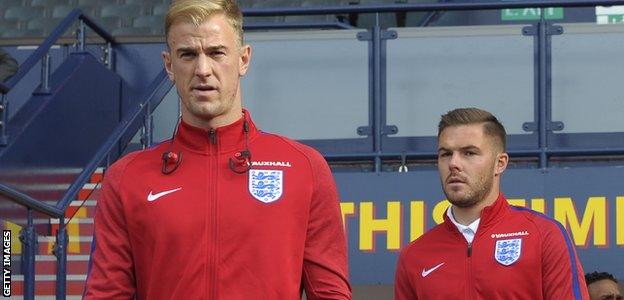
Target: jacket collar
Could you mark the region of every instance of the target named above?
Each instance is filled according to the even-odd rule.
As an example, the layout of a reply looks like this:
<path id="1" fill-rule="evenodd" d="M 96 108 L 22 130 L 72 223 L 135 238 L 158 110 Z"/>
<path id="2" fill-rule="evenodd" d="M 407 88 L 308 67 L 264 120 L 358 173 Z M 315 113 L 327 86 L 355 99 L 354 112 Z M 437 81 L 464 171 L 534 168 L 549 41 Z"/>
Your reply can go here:
<path id="1" fill-rule="evenodd" d="M 207 129 L 195 127 L 181 120 L 175 139 L 175 143 L 194 152 L 198 152 L 208 154 L 224 153 L 228 152 L 245 150 L 247 146 L 246 144 L 256 137 L 260 133 L 252 120 L 250 114 L 247 110 L 243 109 L 241 118 L 234 123 L 220 127 L 211 129 Z M 246 137 L 244 129 L 245 123 L 247 123 L 248 131 L 248 137 Z"/>
<path id="2" fill-rule="evenodd" d="M 498 197 L 492 205 L 486 207 L 481 211 L 480 215 L 480 219 L 479 226 L 477 230 L 477 234 L 486 228 L 498 223 L 502 219 L 504 218 L 507 213 L 510 209 L 509 205 L 505 197 L 501 191 Z M 446 212 L 444 215 L 444 221 L 449 229 L 458 232 L 457 228 L 448 217 Z M 452 208 L 450 206 L 447 210 Z"/>

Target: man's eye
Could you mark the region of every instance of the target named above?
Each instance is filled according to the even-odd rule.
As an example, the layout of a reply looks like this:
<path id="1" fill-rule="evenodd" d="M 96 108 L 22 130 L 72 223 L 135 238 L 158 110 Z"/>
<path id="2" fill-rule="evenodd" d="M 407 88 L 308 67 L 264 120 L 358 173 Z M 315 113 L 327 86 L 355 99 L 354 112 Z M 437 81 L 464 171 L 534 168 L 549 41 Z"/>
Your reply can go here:
<path id="1" fill-rule="evenodd" d="M 181 57 L 184 58 L 191 58 L 195 56 L 195 53 L 189 52 L 185 52 L 181 54 Z"/>
<path id="2" fill-rule="evenodd" d="M 446 157 L 450 156 L 450 153 L 446 152 L 442 152 L 444 153 L 441 153 L 440 152 L 439 157 Z"/>
<path id="3" fill-rule="evenodd" d="M 221 56 L 225 55 L 225 52 L 221 51 L 216 51 L 212 52 L 212 55 L 215 56 Z"/>
<path id="4" fill-rule="evenodd" d="M 465 154 L 467 156 L 472 156 L 476 154 L 475 152 L 471 151 L 466 151 Z"/>

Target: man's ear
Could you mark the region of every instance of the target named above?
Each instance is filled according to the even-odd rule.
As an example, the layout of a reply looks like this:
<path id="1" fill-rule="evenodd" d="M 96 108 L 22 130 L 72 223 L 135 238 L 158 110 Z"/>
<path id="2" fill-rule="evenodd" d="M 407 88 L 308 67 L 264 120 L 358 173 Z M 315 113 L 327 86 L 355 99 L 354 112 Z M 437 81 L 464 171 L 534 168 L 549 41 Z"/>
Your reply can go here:
<path id="1" fill-rule="evenodd" d="M 505 171 L 509 161 L 509 156 L 506 152 L 502 152 L 497 155 L 496 165 L 495 166 L 494 175 L 496 176 L 500 175 Z"/>
<path id="2" fill-rule="evenodd" d="M 247 73 L 249 66 L 252 54 L 252 49 L 250 45 L 246 44 L 247 45 L 243 45 L 240 49 L 239 68 L 239 76 L 243 76 Z"/>
<path id="3" fill-rule="evenodd" d="M 169 78 L 171 81 L 175 81 L 174 74 L 172 70 L 171 57 L 171 56 L 170 52 L 166 51 L 163 51 L 162 53 L 163 63 L 164 61 L 164 66 Z"/>

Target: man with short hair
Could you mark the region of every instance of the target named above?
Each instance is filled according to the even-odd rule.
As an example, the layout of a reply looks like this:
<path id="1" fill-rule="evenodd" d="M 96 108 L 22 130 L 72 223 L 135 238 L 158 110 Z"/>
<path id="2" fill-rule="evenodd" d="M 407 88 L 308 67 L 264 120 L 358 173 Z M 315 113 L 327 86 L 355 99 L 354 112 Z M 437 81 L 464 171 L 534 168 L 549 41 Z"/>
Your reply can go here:
<path id="1" fill-rule="evenodd" d="M 542 214 L 523 208 L 510 206 L 500 190 L 500 179 L 507 166 L 509 159 L 506 149 L 506 133 L 501 123 L 489 112 L 474 108 L 460 108 L 443 115 L 439 124 L 438 139 L 438 168 L 444 193 L 451 204 L 444 217 L 444 221 L 413 242 L 402 250 L 396 271 L 395 294 L 397 300 L 430 299 L 588 299 L 582 268 L 568 234 L 560 224 Z"/>
<path id="2" fill-rule="evenodd" d="M 162 54 L 167 73 L 176 86 L 181 102 L 181 121 L 172 139 L 149 149 L 129 154 L 112 165 L 106 173 L 96 211 L 94 244 L 85 293 L 85 299 L 275 299 L 300 299 L 303 289 L 308 299 L 351 299 L 351 291 L 348 281 L 346 243 L 336 188 L 329 167 L 321 155 L 311 148 L 283 137 L 263 132 L 256 128 L 248 112 L 242 108 L 240 79 L 247 71 L 251 57 L 251 46 L 243 44 L 242 14 L 233 0 L 178 0 L 173 2 L 166 16 L 166 38 L 168 49 Z"/>
<path id="3" fill-rule="evenodd" d="M 590 298 L 590 300 L 623 300 L 624 298 L 618 284 L 618 280 L 611 274 L 606 272 L 594 272 L 585 274 L 585 278 Z"/>

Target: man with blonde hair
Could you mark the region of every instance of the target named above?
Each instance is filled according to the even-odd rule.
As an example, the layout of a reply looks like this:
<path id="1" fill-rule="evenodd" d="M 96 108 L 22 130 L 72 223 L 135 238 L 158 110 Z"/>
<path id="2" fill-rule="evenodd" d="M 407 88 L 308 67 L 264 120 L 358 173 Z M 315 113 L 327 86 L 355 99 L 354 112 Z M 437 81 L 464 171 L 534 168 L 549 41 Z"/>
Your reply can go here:
<path id="1" fill-rule="evenodd" d="M 311 148 L 280 136 L 263 132 L 256 128 L 248 112 L 242 108 L 240 79 L 247 71 L 251 57 L 251 46 L 243 44 L 242 15 L 236 3 L 230 0 L 178 0 L 173 2 L 166 16 L 167 51 L 162 54 L 166 71 L 176 87 L 181 103 L 181 121 L 172 139 L 146 150 L 129 154 L 112 165 L 106 173 L 95 217 L 95 235 L 85 294 L 86 299 L 299 299 L 304 289 L 308 299 L 351 299 L 351 293 L 348 281 L 346 243 L 336 188 L 329 168 L 321 155 Z"/>
<path id="2" fill-rule="evenodd" d="M 536 212 L 523 208 L 510 206 L 500 190 L 501 177 L 507 166 L 509 157 L 506 151 L 506 134 L 503 125 L 489 112 L 475 108 L 460 108 L 443 115 L 439 124 L 438 139 L 438 168 L 444 193 L 451 204 L 444 217 L 444 221 L 403 249 L 398 262 L 395 283 L 396 300 L 434 299 L 588 299 L 581 266 L 572 243 L 565 229 L 556 221 Z"/>

